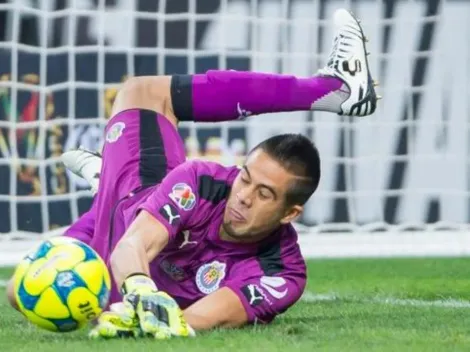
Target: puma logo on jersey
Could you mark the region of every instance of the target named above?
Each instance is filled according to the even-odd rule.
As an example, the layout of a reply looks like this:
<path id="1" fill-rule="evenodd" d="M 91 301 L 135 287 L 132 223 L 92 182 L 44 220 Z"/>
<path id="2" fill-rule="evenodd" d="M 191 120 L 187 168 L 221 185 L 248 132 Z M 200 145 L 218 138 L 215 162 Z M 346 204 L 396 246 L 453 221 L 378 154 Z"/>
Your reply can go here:
<path id="1" fill-rule="evenodd" d="M 260 304 L 264 301 L 264 296 L 260 291 L 259 287 L 254 284 L 250 284 L 241 288 L 241 290 L 244 295 L 248 301 L 250 306 L 254 307 Z"/>
<path id="2" fill-rule="evenodd" d="M 183 231 L 183 241 L 179 248 L 180 249 L 187 245 L 193 244 L 197 244 L 199 242 L 195 241 L 189 241 L 190 233 L 189 231 Z"/>
<path id="3" fill-rule="evenodd" d="M 167 220 L 170 225 L 178 224 L 180 220 L 180 216 L 177 211 L 175 207 L 170 204 L 166 204 L 161 208 L 160 209 L 160 214 Z"/>
<path id="4" fill-rule="evenodd" d="M 255 286 L 255 285 L 252 284 L 248 286 L 249 291 L 251 296 L 249 304 L 253 306 L 259 304 L 255 302 L 260 301 L 261 301 L 263 300 L 263 296 L 260 294 Z"/>
<path id="5" fill-rule="evenodd" d="M 237 108 L 238 118 L 239 120 L 243 120 L 250 116 L 252 114 L 251 112 L 246 110 L 241 107 L 240 102 L 237 103 Z"/>

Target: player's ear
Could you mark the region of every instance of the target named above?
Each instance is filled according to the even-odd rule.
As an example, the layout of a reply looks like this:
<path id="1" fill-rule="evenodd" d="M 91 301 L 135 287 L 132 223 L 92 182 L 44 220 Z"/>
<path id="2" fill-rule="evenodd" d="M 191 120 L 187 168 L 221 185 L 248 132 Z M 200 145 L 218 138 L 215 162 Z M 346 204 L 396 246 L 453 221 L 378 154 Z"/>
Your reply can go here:
<path id="1" fill-rule="evenodd" d="M 299 205 L 294 205 L 287 208 L 284 216 L 281 220 L 281 224 L 285 224 L 289 223 L 293 221 L 302 214 L 303 210 L 303 206 Z"/>

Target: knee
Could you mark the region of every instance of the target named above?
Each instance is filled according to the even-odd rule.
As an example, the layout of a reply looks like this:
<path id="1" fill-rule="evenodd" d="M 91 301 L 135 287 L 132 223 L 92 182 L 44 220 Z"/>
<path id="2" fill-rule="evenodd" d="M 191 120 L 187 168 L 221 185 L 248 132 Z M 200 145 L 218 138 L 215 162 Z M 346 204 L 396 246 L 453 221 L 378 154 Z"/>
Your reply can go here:
<path id="1" fill-rule="evenodd" d="M 124 82 L 115 99 L 112 111 L 112 116 L 124 110 L 133 109 L 145 109 L 152 110 L 165 116 L 172 113 L 171 98 L 171 91 L 170 87 L 171 83 L 171 76 L 138 76 L 136 77 L 131 77 Z"/>
<path id="2" fill-rule="evenodd" d="M 14 290 L 14 282 L 12 278 L 9 282 L 8 282 L 6 291 L 7 299 L 10 304 L 14 309 L 19 310 L 17 302 L 15 297 Z"/>

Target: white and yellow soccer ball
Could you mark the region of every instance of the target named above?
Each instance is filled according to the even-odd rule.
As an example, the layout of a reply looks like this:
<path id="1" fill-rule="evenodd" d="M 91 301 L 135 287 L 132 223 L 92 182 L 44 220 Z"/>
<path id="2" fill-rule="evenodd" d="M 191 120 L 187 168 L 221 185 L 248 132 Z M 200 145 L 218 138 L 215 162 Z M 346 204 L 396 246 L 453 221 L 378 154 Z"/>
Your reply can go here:
<path id="1" fill-rule="evenodd" d="M 98 316 L 108 304 L 110 289 L 110 277 L 108 269 L 102 259 L 92 248 L 80 241 L 66 237 L 56 237 L 44 241 L 40 246 L 25 257 L 17 267 L 13 277 L 16 300 L 20 310 L 31 322 L 40 327 L 51 331 L 66 332 L 79 329 Z"/>

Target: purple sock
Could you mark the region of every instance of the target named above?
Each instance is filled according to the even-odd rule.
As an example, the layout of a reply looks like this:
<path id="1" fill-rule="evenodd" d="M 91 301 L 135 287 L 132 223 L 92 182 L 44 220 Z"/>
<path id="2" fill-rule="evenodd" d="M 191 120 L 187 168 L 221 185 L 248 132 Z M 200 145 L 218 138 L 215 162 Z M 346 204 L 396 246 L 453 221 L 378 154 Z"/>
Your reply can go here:
<path id="1" fill-rule="evenodd" d="M 257 114 L 290 111 L 319 110 L 333 112 L 340 112 L 340 105 L 350 94 L 341 80 L 334 77 L 320 76 L 305 78 L 300 78 L 290 75 L 271 74 L 250 72 L 230 71 L 209 71 L 205 74 L 197 74 L 192 76 L 192 115 L 195 121 L 206 122 L 226 121 Z"/>

